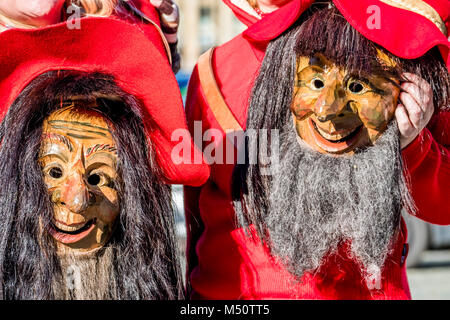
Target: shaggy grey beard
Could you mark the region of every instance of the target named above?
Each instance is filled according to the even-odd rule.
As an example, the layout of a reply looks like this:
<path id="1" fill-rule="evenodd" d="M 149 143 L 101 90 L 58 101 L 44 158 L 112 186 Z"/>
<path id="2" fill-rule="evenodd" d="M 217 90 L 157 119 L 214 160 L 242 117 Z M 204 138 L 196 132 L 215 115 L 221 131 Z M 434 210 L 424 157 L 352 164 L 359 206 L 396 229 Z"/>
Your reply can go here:
<path id="1" fill-rule="evenodd" d="M 94 253 L 60 256 L 62 275 L 55 279 L 52 286 L 55 299 L 60 300 L 115 300 L 118 298 L 116 282 L 114 280 L 116 276 L 114 265 L 114 258 L 113 247 L 110 246 L 100 249 Z"/>
<path id="2" fill-rule="evenodd" d="M 337 252 L 339 245 L 348 240 L 350 241 L 349 257 L 355 260 L 361 268 L 362 277 L 368 282 L 377 281 L 379 286 L 382 269 L 399 229 L 401 210 L 403 206 L 413 207 L 403 172 L 398 128 L 394 121 L 372 147 L 367 148 L 353 155 L 337 157 L 319 153 L 301 145 L 294 130 L 286 130 L 280 145 L 280 161 L 270 184 L 268 208 L 264 223 L 269 233 L 271 252 L 281 260 L 298 279 L 306 272 L 312 272 L 319 269 L 327 256 Z"/>

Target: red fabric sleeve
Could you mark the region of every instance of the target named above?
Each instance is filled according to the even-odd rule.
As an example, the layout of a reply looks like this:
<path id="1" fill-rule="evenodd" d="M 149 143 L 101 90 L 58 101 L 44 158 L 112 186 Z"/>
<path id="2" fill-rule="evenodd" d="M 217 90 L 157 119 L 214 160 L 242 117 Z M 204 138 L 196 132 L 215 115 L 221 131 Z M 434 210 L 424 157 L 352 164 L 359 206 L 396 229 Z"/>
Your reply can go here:
<path id="1" fill-rule="evenodd" d="M 402 152 L 405 167 L 409 175 L 410 183 L 410 190 L 417 209 L 417 217 L 423 220 L 434 224 L 445 225 L 450 225 L 450 153 L 449 149 L 450 143 L 450 112 L 441 113 L 434 126 L 424 129 L 418 137 L 409 145 Z"/>

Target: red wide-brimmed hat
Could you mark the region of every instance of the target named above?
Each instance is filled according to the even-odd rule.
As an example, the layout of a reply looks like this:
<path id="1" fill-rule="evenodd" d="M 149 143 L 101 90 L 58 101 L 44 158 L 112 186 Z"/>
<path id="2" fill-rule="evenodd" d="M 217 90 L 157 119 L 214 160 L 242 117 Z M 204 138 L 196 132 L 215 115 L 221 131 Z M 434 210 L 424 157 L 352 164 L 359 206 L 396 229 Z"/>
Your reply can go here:
<path id="1" fill-rule="evenodd" d="M 233 12 L 239 21 L 248 26 L 249 26 L 257 22 L 259 19 L 257 16 L 253 15 L 241 8 L 235 0 L 222 0 Z"/>
<path id="2" fill-rule="evenodd" d="M 424 55 L 427 51 L 436 46 L 438 47 L 447 66 L 450 70 L 450 43 L 448 39 L 450 30 L 450 0 L 332 0 L 336 6 L 350 24 L 366 38 L 378 44 L 398 57 L 408 59 L 414 59 Z M 250 27 L 242 33 L 249 41 L 264 43 L 276 38 L 293 25 L 303 12 L 313 4 L 315 0 L 292 0 L 279 9 L 257 21 L 243 20 Z M 223 0 L 241 20 L 246 17 L 233 1 Z"/>
<path id="3" fill-rule="evenodd" d="M 11 105 L 26 86 L 35 78 L 48 71 L 65 70 L 88 72 L 99 72 L 114 76 L 117 84 L 126 92 L 135 96 L 142 104 L 143 120 L 149 137 L 155 147 L 157 162 L 161 167 L 168 183 L 198 186 L 206 182 L 209 176 L 209 168 L 203 160 L 202 154 L 194 145 L 188 131 L 180 91 L 168 60 L 160 34 L 155 27 L 154 33 L 148 30 L 144 33 L 138 26 L 113 18 L 84 18 L 79 20 L 80 28 L 71 30 L 66 23 L 30 30 L 11 29 L 0 34 L 0 114 L 0 119 L 3 119 Z M 184 132 L 184 148 L 183 159 L 178 158 L 174 160 L 171 156 L 172 150 L 181 141 L 172 141 L 171 137 L 175 129 Z"/>
<path id="4" fill-rule="evenodd" d="M 448 39 L 450 26 L 450 0 L 332 0 L 336 6 L 350 24 L 366 38 L 378 44 L 398 57 L 408 59 L 414 59 L 423 55 L 433 47 L 438 47 L 448 68 L 450 69 L 450 43 Z"/>

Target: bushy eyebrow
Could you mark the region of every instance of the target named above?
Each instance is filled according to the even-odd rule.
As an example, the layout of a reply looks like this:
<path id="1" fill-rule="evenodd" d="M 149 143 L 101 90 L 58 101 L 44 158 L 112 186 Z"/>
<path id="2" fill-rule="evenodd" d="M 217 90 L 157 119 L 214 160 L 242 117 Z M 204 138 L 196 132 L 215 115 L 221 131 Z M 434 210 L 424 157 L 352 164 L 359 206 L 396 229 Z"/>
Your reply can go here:
<path id="1" fill-rule="evenodd" d="M 69 139 L 68 140 L 65 136 L 55 133 L 45 132 L 44 134 L 43 132 L 42 138 L 45 139 L 55 140 L 64 144 L 68 149 L 71 153 L 73 150 L 73 146 Z"/>
<path id="2" fill-rule="evenodd" d="M 100 151 L 104 151 L 112 153 L 117 154 L 117 148 L 108 144 L 96 144 L 96 145 L 87 149 L 85 153 L 85 157 L 88 157 L 93 154 Z"/>

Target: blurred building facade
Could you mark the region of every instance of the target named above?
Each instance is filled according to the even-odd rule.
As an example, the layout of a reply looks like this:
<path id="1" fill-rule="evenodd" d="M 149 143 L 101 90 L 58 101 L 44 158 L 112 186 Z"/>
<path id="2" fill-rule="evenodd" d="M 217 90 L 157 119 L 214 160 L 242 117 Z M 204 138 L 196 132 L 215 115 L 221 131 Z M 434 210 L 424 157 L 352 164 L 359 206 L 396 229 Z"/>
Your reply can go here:
<path id="1" fill-rule="evenodd" d="M 220 0 L 175 0 L 180 9 L 179 48 L 182 60 L 181 65 L 182 70 L 189 73 L 191 72 L 199 56 L 208 49 L 213 46 L 219 45 L 231 39 L 247 27 L 237 20 L 231 10 Z"/>

